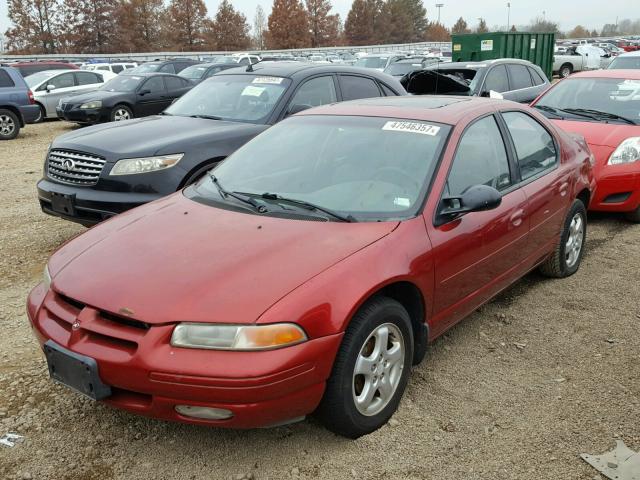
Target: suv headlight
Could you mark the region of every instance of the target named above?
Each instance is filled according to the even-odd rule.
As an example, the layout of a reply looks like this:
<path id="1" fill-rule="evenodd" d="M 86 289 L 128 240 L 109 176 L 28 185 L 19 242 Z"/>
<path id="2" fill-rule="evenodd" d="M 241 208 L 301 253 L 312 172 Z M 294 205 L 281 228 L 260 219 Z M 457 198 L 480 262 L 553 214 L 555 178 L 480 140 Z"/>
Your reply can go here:
<path id="1" fill-rule="evenodd" d="M 634 162 L 640 160 L 640 137 L 631 137 L 622 142 L 609 158 L 608 163 L 610 165 L 622 164 Z"/>
<path id="2" fill-rule="evenodd" d="M 47 291 L 50 289 L 51 283 L 51 277 L 48 269 L 48 265 L 45 265 L 43 272 L 43 277 L 42 281 Z"/>
<path id="3" fill-rule="evenodd" d="M 167 169 L 174 166 L 183 158 L 184 154 L 179 154 L 163 155 L 159 156 L 139 158 L 123 159 L 118 161 L 111 170 L 109 175 L 126 175 L 144 173 Z"/>
<path id="4" fill-rule="evenodd" d="M 294 345 L 306 341 L 307 337 L 302 328 L 294 324 L 286 323 L 263 325 L 229 325 L 194 323 L 180 323 L 174 329 L 171 340 L 171 345 L 175 347 L 223 350 L 270 350 Z"/>
<path id="5" fill-rule="evenodd" d="M 82 109 L 92 109 L 101 108 L 102 106 L 102 101 L 92 101 L 85 103 L 81 104 L 79 108 Z"/>

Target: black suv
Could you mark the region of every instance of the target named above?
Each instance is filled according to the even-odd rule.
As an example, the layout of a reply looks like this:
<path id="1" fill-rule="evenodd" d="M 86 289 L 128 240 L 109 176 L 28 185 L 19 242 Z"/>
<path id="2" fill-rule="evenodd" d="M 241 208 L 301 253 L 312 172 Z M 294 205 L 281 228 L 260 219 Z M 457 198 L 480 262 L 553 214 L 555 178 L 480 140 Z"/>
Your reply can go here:
<path id="1" fill-rule="evenodd" d="M 397 80 L 376 70 L 336 65 L 318 65 L 293 62 L 282 63 L 278 62 L 224 70 L 199 84 L 159 115 L 117 123 L 89 127 L 60 136 L 51 144 L 45 163 L 45 177 L 37 183 L 40 206 L 44 212 L 87 225 L 91 225 L 124 211 L 174 192 L 194 182 L 239 147 L 283 118 L 309 108 L 340 101 L 374 97 L 405 95 L 405 91 Z"/>

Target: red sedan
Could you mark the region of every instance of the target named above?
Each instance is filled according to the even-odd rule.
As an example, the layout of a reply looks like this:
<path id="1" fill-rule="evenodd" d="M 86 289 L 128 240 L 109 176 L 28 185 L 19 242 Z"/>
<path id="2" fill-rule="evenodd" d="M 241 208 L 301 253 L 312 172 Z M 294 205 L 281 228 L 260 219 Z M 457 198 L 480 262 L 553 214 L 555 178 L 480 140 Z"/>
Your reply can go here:
<path id="1" fill-rule="evenodd" d="M 600 70 L 579 73 L 559 82 L 547 91 L 532 104 L 564 130 L 582 135 L 586 140 L 596 159 L 594 170 L 597 186 L 590 208 L 595 211 L 614 212 L 624 212 L 629 220 L 640 223 L 640 70 Z"/>
<path id="2" fill-rule="evenodd" d="M 281 122 L 244 146 L 202 180 L 185 190 L 109 220 L 65 244 L 49 260 L 44 280 L 29 294 L 28 314 L 38 340 L 43 345 L 52 378 L 92 398 L 143 415 L 192 423 L 242 428 L 276 425 L 300 419 L 314 411 L 332 431 L 354 438 L 379 428 L 394 414 L 408 380 L 411 365 L 422 361 L 428 343 L 535 267 L 556 278 L 576 273 L 582 257 L 592 180 L 590 152 L 535 111 L 515 103 L 468 97 L 398 97 L 346 103 L 310 110 Z"/>

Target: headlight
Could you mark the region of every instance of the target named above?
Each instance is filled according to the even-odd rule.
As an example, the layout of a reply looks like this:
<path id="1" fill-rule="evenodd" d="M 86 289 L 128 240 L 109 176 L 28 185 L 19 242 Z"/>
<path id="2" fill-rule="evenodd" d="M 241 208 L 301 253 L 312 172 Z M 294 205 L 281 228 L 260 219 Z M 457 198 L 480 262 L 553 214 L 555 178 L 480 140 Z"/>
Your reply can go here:
<path id="1" fill-rule="evenodd" d="M 50 290 L 51 281 L 51 277 L 48 269 L 48 265 L 45 265 L 43 273 L 43 277 L 42 281 L 44 285 L 46 290 Z"/>
<path id="2" fill-rule="evenodd" d="M 640 137 L 632 137 L 623 141 L 613 153 L 609 159 L 608 164 L 612 165 L 628 163 L 634 162 L 640 160 Z"/>
<path id="3" fill-rule="evenodd" d="M 114 166 L 109 175 L 126 175 L 144 173 L 167 169 L 174 166 L 183 158 L 184 154 L 180 153 L 181 154 L 175 154 L 141 158 L 123 159 L 118 161 Z"/>
<path id="4" fill-rule="evenodd" d="M 247 326 L 194 323 L 181 323 L 174 328 L 170 344 L 175 347 L 223 350 L 267 350 L 280 348 L 297 344 L 307 340 L 306 334 L 299 326 L 287 323 L 264 325 L 251 325 Z"/>
<path id="5" fill-rule="evenodd" d="M 102 101 L 92 101 L 90 102 L 84 103 L 80 105 L 79 109 L 92 109 L 101 108 L 102 106 Z"/>

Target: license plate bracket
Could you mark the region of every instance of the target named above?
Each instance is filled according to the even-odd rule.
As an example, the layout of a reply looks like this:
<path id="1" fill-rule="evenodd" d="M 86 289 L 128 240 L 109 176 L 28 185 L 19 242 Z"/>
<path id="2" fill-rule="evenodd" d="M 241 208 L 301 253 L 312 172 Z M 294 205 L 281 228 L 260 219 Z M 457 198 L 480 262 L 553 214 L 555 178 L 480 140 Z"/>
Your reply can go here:
<path id="1" fill-rule="evenodd" d="M 66 215 L 75 216 L 75 194 L 68 195 L 52 192 L 51 197 L 52 210 L 58 213 Z"/>
<path id="2" fill-rule="evenodd" d="M 70 388 L 94 400 L 101 400 L 111 395 L 111 387 L 103 383 L 99 375 L 97 362 L 93 358 L 78 354 L 70 351 L 50 340 L 44 344 L 44 352 L 47 362 L 50 376 L 53 380 Z"/>

